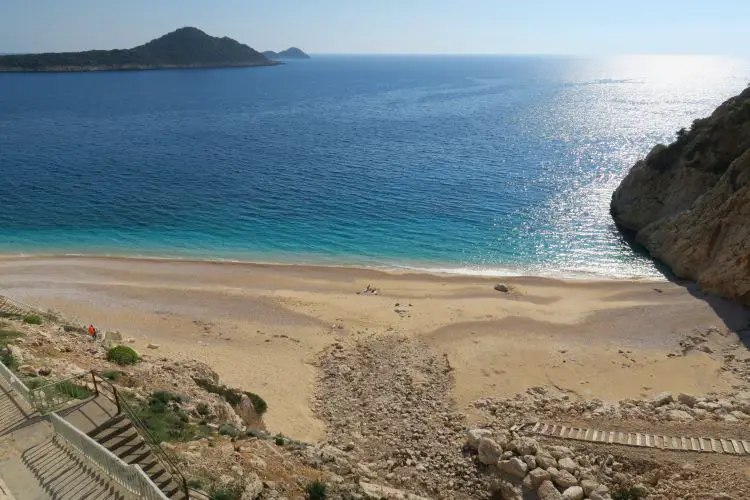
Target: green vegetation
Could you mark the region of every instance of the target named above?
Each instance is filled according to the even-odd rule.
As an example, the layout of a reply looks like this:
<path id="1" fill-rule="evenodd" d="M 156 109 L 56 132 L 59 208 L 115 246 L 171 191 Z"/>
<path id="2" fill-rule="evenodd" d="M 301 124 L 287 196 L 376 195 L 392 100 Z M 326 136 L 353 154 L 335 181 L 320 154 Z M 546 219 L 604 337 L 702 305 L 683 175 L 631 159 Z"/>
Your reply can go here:
<path id="1" fill-rule="evenodd" d="M 286 440 L 282 434 L 278 434 L 274 437 L 274 441 L 277 446 L 284 446 L 286 442 Z"/>
<path id="2" fill-rule="evenodd" d="M 18 367 L 18 362 L 9 352 L 5 352 L 5 348 L 7 345 L 23 335 L 23 333 L 15 330 L 0 329 L 0 352 L 0 362 L 10 369 L 15 371 Z"/>
<path id="3" fill-rule="evenodd" d="M 248 396 L 256 412 L 262 416 L 267 410 L 267 404 L 261 397 L 254 393 L 232 388 L 222 385 L 216 384 L 207 379 L 201 378 L 195 378 L 194 380 L 198 386 L 211 393 L 221 395 L 229 403 L 233 406 L 239 405 L 243 395 Z"/>
<path id="4" fill-rule="evenodd" d="M 68 333 L 85 333 L 85 329 L 83 327 L 72 325 L 63 325 L 63 330 Z"/>
<path id="5" fill-rule="evenodd" d="M 137 352 L 128 346 L 119 345 L 111 348 L 107 354 L 107 360 L 115 363 L 119 365 L 131 365 L 136 363 L 139 359 Z"/>
<path id="6" fill-rule="evenodd" d="M 120 371 L 112 370 L 114 371 L 105 371 L 101 373 L 101 374 L 103 378 L 112 382 L 116 382 L 119 378 L 125 375 L 125 373 Z"/>
<path id="7" fill-rule="evenodd" d="M 202 489 L 203 487 L 203 480 L 199 478 L 192 478 L 187 481 L 187 485 L 189 488 L 198 489 Z"/>
<path id="8" fill-rule="evenodd" d="M 65 71 L 184 67 L 250 66 L 275 64 L 258 52 L 248 46 L 226 37 L 219 38 L 210 36 L 196 28 L 184 27 L 145 44 L 129 49 L 103 50 L 93 50 L 81 52 L 25 54 L 0 56 L 0 71 Z"/>
<path id="9" fill-rule="evenodd" d="M 612 494 L 612 500 L 639 500 L 646 497 L 647 493 L 643 488 L 635 487 L 631 487 L 629 488 L 620 490 Z"/>
<path id="10" fill-rule="evenodd" d="M 149 400 L 139 405 L 135 410 L 138 416 L 145 424 L 157 442 L 172 441 L 187 441 L 197 439 L 211 434 L 210 428 L 203 426 L 195 426 L 189 422 L 189 416 L 178 406 L 170 403 L 178 403 L 186 400 L 183 396 L 164 391 L 156 391 L 150 395 Z"/>
<path id="11" fill-rule="evenodd" d="M 43 322 L 41 316 L 37 315 L 28 315 L 24 317 L 23 318 L 23 322 L 29 324 L 37 325 L 41 325 Z"/>
<path id="12" fill-rule="evenodd" d="M 317 480 L 307 485 L 306 489 L 308 500 L 325 500 L 327 497 L 327 484 Z"/>
<path id="13" fill-rule="evenodd" d="M 196 407 L 196 412 L 203 417 L 206 417 L 210 415 L 211 411 L 209 405 L 205 403 L 199 403 Z"/>
<path id="14" fill-rule="evenodd" d="M 237 500 L 240 498 L 241 492 L 235 488 L 225 487 L 220 488 L 212 489 L 211 488 L 210 495 L 213 500 Z"/>
<path id="15" fill-rule="evenodd" d="M 232 437 L 236 437 L 240 434 L 240 430 L 231 424 L 227 423 L 223 423 L 219 425 L 218 431 L 220 435 L 226 435 Z"/>

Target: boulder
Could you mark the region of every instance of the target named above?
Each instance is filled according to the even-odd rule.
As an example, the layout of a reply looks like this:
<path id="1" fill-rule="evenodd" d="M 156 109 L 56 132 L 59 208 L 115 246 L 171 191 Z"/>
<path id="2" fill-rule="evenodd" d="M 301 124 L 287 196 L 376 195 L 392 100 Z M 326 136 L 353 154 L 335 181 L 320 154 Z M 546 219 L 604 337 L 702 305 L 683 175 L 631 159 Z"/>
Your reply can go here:
<path id="1" fill-rule="evenodd" d="M 562 496 L 563 500 L 582 500 L 584 497 L 584 492 L 582 487 L 578 486 L 572 486 L 563 491 Z"/>
<path id="2" fill-rule="evenodd" d="M 492 465 L 497 464 L 504 450 L 493 440 L 487 437 L 483 437 L 479 439 L 477 450 L 478 452 L 478 458 L 481 463 L 488 465 Z"/>
<path id="3" fill-rule="evenodd" d="M 496 463 L 499 470 L 517 478 L 524 478 L 528 470 L 528 467 L 524 461 L 518 457 L 514 457 L 508 460 L 502 460 Z"/>
<path id="4" fill-rule="evenodd" d="M 485 429 L 469 429 L 466 434 L 466 446 L 473 450 L 477 450 L 479 445 L 479 440 L 484 437 L 490 438 L 492 434 L 492 431 Z"/>
<path id="5" fill-rule="evenodd" d="M 536 455 L 538 448 L 538 442 L 532 438 L 524 437 L 519 437 L 521 438 L 514 439 L 509 443 L 508 447 L 512 450 L 517 454 L 522 456 L 527 455 Z"/>
<path id="6" fill-rule="evenodd" d="M 17 370 L 19 374 L 29 377 L 36 377 L 38 374 L 37 370 L 32 366 L 27 364 L 26 364 L 19 366 Z"/>
<path id="7" fill-rule="evenodd" d="M 495 489 L 500 495 L 503 500 L 523 500 L 523 496 L 521 487 L 508 481 L 501 480 L 495 484 Z"/>
<path id="8" fill-rule="evenodd" d="M 43 366 L 38 370 L 38 374 L 41 376 L 48 376 L 52 373 L 52 369 L 51 368 L 47 366 Z"/>
<path id="9" fill-rule="evenodd" d="M 552 468 L 548 470 L 550 474 L 554 483 L 561 488 L 565 489 L 574 486 L 578 485 L 578 480 L 568 471 Z"/>
<path id="10" fill-rule="evenodd" d="M 558 464 L 556 459 L 548 453 L 541 450 L 536 456 L 537 466 L 544 469 L 548 469 L 552 467 L 556 468 Z"/>
<path id="11" fill-rule="evenodd" d="M 688 394 L 684 393 L 680 393 L 677 398 L 678 402 L 691 408 L 694 407 L 697 402 L 697 398 L 695 396 Z"/>
<path id="12" fill-rule="evenodd" d="M 540 486 L 537 493 L 539 500 L 563 500 L 563 496 L 557 489 L 551 481 L 544 481 Z"/>
<path id="13" fill-rule="evenodd" d="M 551 479 L 551 475 L 545 469 L 537 468 L 530 471 L 526 476 L 523 481 L 525 487 L 530 490 L 537 490 L 541 485 L 544 481 L 548 481 Z"/>
<path id="14" fill-rule="evenodd" d="M 652 403 L 657 407 L 666 405 L 671 403 L 675 401 L 672 392 L 663 392 L 652 398 Z"/>
<path id="15" fill-rule="evenodd" d="M 246 476 L 244 489 L 240 500 L 254 500 L 258 499 L 261 495 L 263 491 L 264 486 L 262 481 L 256 473 L 252 472 Z"/>
<path id="16" fill-rule="evenodd" d="M 562 457 L 558 462 L 558 468 L 569 472 L 573 474 L 579 469 L 579 465 L 570 457 Z"/>
<path id="17" fill-rule="evenodd" d="M 692 421 L 693 417 L 686 411 L 674 409 L 667 412 L 667 415 L 670 420 L 683 422 Z"/>
<path id="18" fill-rule="evenodd" d="M 522 458 L 528 467 L 529 470 L 534 470 L 537 466 L 536 460 L 535 456 L 531 455 L 526 455 L 522 457 Z"/>
<path id="19" fill-rule="evenodd" d="M 585 479 L 581 481 L 581 487 L 583 488 L 585 496 L 588 496 L 600 486 L 600 484 L 593 480 Z"/>
<path id="20" fill-rule="evenodd" d="M 565 457 L 572 457 L 573 453 L 571 449 L 567 447 L 563 446 L 552 446 L 548 448 L 549 454 L 553 457 L 558 460 Z"/>
<path id="21" fill-rule="evenodd" d="M 497 283 L 494 287 L 495 290 L 504 293 L 508 293 L 510 290 L 509 286 L 505 283 Z"/>

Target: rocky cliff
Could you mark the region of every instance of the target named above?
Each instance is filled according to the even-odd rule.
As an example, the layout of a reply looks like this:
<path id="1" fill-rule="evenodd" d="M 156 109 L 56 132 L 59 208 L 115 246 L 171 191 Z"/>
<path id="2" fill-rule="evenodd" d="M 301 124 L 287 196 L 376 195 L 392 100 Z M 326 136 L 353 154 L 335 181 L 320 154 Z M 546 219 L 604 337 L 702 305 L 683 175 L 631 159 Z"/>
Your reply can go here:
<path id="1" fill-rule="evenodd" d="M 697 281 L 704 291 L 750 305 L 750 88 L 720 105 L 710 117 L 695 121 L 690 129 L 678 131 L 676 141 L 667 146 L 657 144 L 646 158 L 636 163 L 614 193 L 611 202 L 611 214 L 619 227 L 635 232 L 636 241 L 643 245 L 653 257 L 667 264 L 677 276 Z"/>

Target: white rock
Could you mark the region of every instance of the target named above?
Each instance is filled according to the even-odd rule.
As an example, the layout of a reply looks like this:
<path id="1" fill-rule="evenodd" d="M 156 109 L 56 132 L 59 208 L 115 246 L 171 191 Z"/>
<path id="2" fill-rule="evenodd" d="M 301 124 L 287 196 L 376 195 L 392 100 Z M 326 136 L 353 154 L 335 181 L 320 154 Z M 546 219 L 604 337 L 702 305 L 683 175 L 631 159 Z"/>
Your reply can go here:
<path id="1" fill-rule="evenodd" d="M 488 465 L 493 465 L 498 462 L 503 452 L 502 448 L 493 440 L 487 437 L 479 438 L 478 447 L 478 458 L 481 463 Z"/>
<path id="2" fill-rule="evenodd" d="M 551 468 L 547 471 L 552 475 L 552 481 L 558 486 L 562 488 L 568 488 L 572 486 L 576 486 L 578 483 L 577 479 L 568 471 Z"/>
<path id="3" fill-rule="evenodd" d="M 528 489 L 533 490 L 537 490 L 541 485 L 544 481 L 548 481 L 551 479 L 551 475 L 545 469 L 537 468 L 530 471 L 524 479 L 524 486 Z"/>
<path id="4" fill-rule="evenodd" d="M 363 482 L 358 483 L 364 494 L 365 498 L 375 500 L 380 500 L 384 498 L 391 500 L 429 500 L 428 498 L 415 495 L 404 491 L 389 487 Z"/>
<path id="5" fill-rule="evenodd" d="M 685 411 L 681 410 L 674 409 L 676 410 L 669 410 L 667 414 L 670 420 L 683 422 L 692 421 L 693 417 Z"/>
<path id="6" fill-rule="evenodd" d="M 562 494 L 562 498 L 565 500 L 582 500 L 584 497 L 584 492 L 582 487 L 578 486 L 573 486 L 566 489 Z"/>
<path id="7" fill-rule="evenodd" d="M 513 440 L 508 444 L 509 448 L 514 451 L 519 455 L 535 455 L 538 450 L 538 442 L 534 439 L 525 437 L 521 437 Z"/>
<path id="8" fill-rule="evenodd" d="M 585 496 L 588 496 L 600 486 L 598 482 L 591 480 L 587 479 L 585 479 L 581 481 L 581 485 L 584 491 Z"/>
<path id="9" fill-rule="evenodd" d="M 579 468 L 578 464 L 570 457 L 564 457 L 558 461 L 558 468 L 569 472 L 573 475 Z"/>
<path id="10" fill-rule="evenodd" d="M 682 404 L 692 408 L 697 403 L 697 399 L 695 396 L 688 394 L 684 393 L 680 393 L 677 398 L 678 402 Z"/>
<path id="11" fill-rule="evenodd" d="M 557 460 L 548 453 L 546 452 L 539 452 L 536 457 L 537 466 L 544 469 L 548 469 L 551 467 L 557 467 Z"/>
<path id="12" fill-rule="evenodd" d="M 564 500 L 562 495 L 553 484 L 551 481 L 544 481 L 538 489 L 537 493 L 539 500 Z"/>
<path id="13" fill-rule="evenodd" d="M 574 454 L 570 448 L 563 446 L 551 446 L 548 450 L 550 454 L 556 459 L 560 459 L 566 457 L 570 457 Z"/>
<path id="14" fill-rule="evenodd" d="M 466 442 L 467 446 L 474 450 L 478 449 L 479 444 L 479 440 L 484 437 L 490 438 L 492 434 L 492 431 L 485 429 L 469 429 L 466 434 Z"/>
<path id="15" fill-rule="evenodd" d="M 522 458 L 530 470 L 537 468 L 536 458 L 532 455 L 526 455 L 522 457 Z"/>
<path id="16" fill-rule="evenodd" d="M 497 490 L 499 490 L 501 498 L 504 500 L 523 500 L 522 491 L 520 487 L 508 481 L 501 480 L 497 485 Z"/>
<path id="17" fill-rule="evenodd" d="M 517 457 L 514 457 L 508 460 L 502 460 L 497 463 L 498 469 L 506 473 L 519 478 L 524 478 L 528 470 L 528 467 L 525 462 L 521 459 Z"/>
<path id="18" fill-rule="evenodd" d="M 156 349 L 160 348 L 160 346 L 159 344 L 149 343 L 148 345 L 147 343 L 147 348 L 152 349 Z"/>
<path id="19" fill-rule="evenodd" d="M 664 392 L 652 398 L 652 403 L 656 406 L 663 406 L 670 403 L 674 402 L 674 395 L 670 392 Z"/>
<path id="20" fill-rule="evenodd" d="M 245 481 L 245 488 L 241 496 L 241 500 L 255 500 L 260 497 L 263 491 L 263 483 L 257 474 L 250 472 Z"/>

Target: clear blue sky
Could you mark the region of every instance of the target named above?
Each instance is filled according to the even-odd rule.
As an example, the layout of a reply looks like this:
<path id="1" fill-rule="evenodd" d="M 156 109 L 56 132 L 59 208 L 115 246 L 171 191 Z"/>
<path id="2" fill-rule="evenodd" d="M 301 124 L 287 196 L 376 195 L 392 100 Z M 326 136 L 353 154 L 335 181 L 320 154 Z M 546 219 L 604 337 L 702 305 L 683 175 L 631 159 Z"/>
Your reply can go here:
<path id="1" fill-rule="evenodd" d="M 126 48 L 140 44 L 182 26 L 196 26 L 213 35 L 232 37 L 259 50 L 282 49 L 294 44 L 311 53 L 431 53 L 568 54 L 677 53 L 750 55 L 747 36 L 750 32 L 750 0 L 333 0 L 0 0 L 0 52 L 68 51 L 95 48 Z"/>

